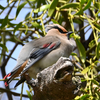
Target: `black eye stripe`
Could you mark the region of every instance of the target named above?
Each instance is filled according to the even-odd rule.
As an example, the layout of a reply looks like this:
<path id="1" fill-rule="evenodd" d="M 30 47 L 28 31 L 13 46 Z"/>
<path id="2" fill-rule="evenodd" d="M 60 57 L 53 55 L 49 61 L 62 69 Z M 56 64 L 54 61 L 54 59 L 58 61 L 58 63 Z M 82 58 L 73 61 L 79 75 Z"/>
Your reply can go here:
<path id="1" fill-rule="evenodd" d="M 60 33 L 68 33 L 66 32 L 65 32 L 57 26 L 53 26 L 52 28 L 58 29 Z"/>

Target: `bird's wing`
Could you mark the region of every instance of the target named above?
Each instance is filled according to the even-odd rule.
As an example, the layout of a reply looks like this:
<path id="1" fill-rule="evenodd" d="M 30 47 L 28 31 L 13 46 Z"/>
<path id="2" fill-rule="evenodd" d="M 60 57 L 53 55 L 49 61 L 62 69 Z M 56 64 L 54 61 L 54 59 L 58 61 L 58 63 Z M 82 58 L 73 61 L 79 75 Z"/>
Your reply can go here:
<path id="1" fill-rule="evenodd" d="M 18 66 L 24 63 L 23 62 L 25 62 L 29 57 L 31 52 L 32 52 L 33 49 L 34 51 L 44 45 L 44 44 L 51 43 L 51 42 L 60 41 L 60 39 L 58 37 L 55 37 L 55 36 L 46 36 L 46 37 L 42 37 L 43 38 L 36 39 L 32 41 L 27 43 L 22 47 L 22 50 L 20 52 L 17 60 L 17 65 L 16 66 Z M 35 48 L 36 48 L 36 49 Z M 34 49 L 35 49 L 35 50 Z"/>
<path id="2" fill-rule="evenodd" d="M 29 43 L 29 45 L 30 49 L 31 47 L 32 49 L 28 51 L 24 49 L 23 52 L 24 55 L 22 57 L 22 53 L 20 57 L 19 55 L 19 59 L 23 58 L 22 63 L 18 64 L 19 65 L 15 67 L 11 73 L 7 74 L 4 78 L 4 79 L 8 77 L 10 77 L 5 84 L 7 87 L 9 82 L 10 83 L 15 76 L 16 78 L 19 74 L 22 75 L 24 73 L 34 64 L 45 56 L 50 52 L 55 49 L 59 47 L 61 43 L 59 39 L 56 37 L 50 36 L 52 37 L 48 36 L 47 38 L 41 38 L 33 42 L 34 43 L 30 45 Z M 27 57 L 25 55 L 27 53 L 30 55 Z M 26 58 L 23 57 L 25 56 Z M 25 46 L 24 48 L 26 48 Z M 28 49 L 28 46 L 27 47 Z"/>
<path id="3" fill-rule="evenodd" d="M 27 64 L 23 70 L 20 75 L 24 74 L 31 66 L 41 59 L 48 54 L 53 50 L 59 47 L 61 43 L 60 41 L 57 41 L 53 42 L 45 44 L 37 50 L 34 52 L 34 49 L 33 51 L 30 55 L 29 60 Z"/>
<path id="4" fill-rule="evenodd" d="M 48 45 L 46 44 L 51 44 L 49 46 L 54 42 L 60 42 L 60 39 L 58 37 L 52 36 L 45 36 L 47 37 L 43 37 L 32 41 L 23 46 L 23 47 L 19 55 L 17 60 L 17 64 L 13 70 L 12 69 L 12 73 L 16 72 L 16 70 L 18 70 L 22 65 L 24 63 L 30 58 L 31 58 L 33 53 L 34 57 L 33 58 L 38 56 L 35 55 L 39 55 L 41 50 L 42 51 L 44 50 L 45 52 L 45 48 L 47 50 L 46 46 Z M 36 59 L 32 59 L 35 60 L 36 62 Z M 47 55 L 49 53 L 48 51 Z M 42 52 L 40 53 L 42 54 Z"/>

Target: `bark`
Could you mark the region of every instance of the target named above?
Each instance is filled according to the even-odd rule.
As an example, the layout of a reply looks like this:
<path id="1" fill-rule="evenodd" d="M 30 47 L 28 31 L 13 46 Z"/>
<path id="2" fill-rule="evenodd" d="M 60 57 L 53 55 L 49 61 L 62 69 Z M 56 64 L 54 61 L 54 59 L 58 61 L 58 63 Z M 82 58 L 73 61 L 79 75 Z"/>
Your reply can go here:
<path id="1" fill-rule="evenodd" d="M 72 76 L 73 69 L 73 67 L 74 69 L 73 64 L 69 58 L 67 58 L 61 57 L 55 64 L 45 69 L 39 73 L 38 72 L 37 76 L 35 80 L 30 80 L 30 79 L 27 75 L 27 81 L 32 87 L 34 91 L 33 100 L 71 100 L 77 96 L 79 91 L 79 87 L 81 82 L 80 83 L 80 79 L 78 76 L 77 78 Z"/>

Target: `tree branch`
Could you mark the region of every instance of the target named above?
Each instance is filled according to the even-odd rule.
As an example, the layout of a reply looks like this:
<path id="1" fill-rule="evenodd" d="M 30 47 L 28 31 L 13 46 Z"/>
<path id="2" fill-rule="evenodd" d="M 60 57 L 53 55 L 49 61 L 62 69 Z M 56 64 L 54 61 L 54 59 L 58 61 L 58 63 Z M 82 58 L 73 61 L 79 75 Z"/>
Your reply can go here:
<path id="1" fill-rule="evenodd" d="M 31 80 L 27 74 L 26 77 L 27 83 L 29 83 L 32 87 L 34 91 L 34 93 L 33 100 L 72 100 L 77 94 L 78 96 L 79 89 L 79 85 L 81 82 L 79 78 L 78 81 L 76 81 L 77 79 L 74 77 L 72 77 L 73 67 L 73 65 L 70 59 L 68 58 L 61 57 L 55 64 L 49 67 L 48 67 L 39 73 L 38 72 L 37 76 L 35 80 Z"/>

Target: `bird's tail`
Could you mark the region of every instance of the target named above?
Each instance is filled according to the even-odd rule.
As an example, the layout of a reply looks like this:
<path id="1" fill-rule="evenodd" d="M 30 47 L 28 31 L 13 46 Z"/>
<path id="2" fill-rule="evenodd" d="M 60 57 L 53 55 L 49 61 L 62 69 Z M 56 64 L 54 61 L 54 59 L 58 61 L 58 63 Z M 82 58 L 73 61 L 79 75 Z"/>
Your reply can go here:
<path id="1" fill-rule="evenodd" d="M 10 82 L 15 78 L 13 77 L 15 72 L 11 72 L 6 75 L 5 76 L 3 79 L 7 79 L 8 77 L 8 79 L 5 83 L 6 88 Z"/>
<path id="2" fill-rule="evenodd" d="M 26 60 L 24 63 L 14 68 L 12 72 L 7 74 L 3 79 L 7 79 L 8 78 L 8 80 L 5 82 L 5 86 L 7 87 L 9 83 L 10 83 L 15 77 L 18 77 L 22 70 L 23 70 L 23 68 L 26 66 L 26 64 L 27 64 L 28 60 Z M 9 78 L 8 78 L 9 77 Z"/>

